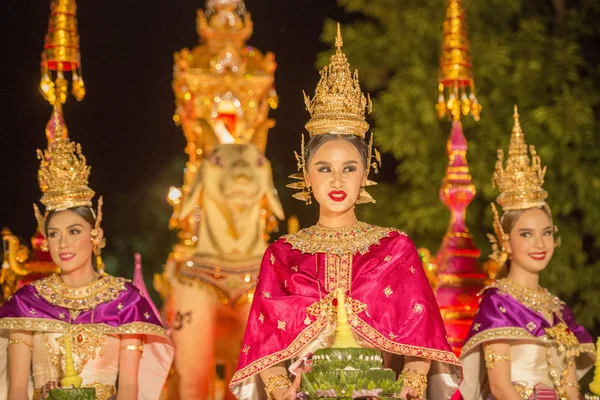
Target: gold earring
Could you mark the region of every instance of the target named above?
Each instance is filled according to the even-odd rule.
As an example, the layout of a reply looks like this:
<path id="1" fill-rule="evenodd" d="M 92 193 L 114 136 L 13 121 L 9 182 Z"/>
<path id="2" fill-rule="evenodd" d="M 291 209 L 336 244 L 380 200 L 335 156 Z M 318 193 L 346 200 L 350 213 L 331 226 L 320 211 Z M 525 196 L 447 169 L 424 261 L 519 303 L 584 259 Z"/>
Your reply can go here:
<path id="1" fill-rule="evenodd" d="M 358 198 L 355 203 L 356 204 L 376 203 L 376 201 L 366 190 L 364 186 L 362 186 Z"/>
<path id="2" fill-rule="evenodd" d="M 47 239 L 43 239 L 41 242 L 40 247 L 40 249 L 44 252 L 49 252 L 49 248 Z"/>

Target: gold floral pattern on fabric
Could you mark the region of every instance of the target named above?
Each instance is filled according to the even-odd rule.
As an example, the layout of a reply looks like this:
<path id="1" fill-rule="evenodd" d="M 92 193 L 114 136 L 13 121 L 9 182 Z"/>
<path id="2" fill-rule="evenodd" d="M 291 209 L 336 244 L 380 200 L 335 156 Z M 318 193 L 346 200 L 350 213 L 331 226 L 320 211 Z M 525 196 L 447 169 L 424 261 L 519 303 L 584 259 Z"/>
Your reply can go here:
<path id="1" fill-rule="evenodd" d="M 23 330 L 35 332 L 55 332 L 66 333 L 73 325 L 86 327 L 95 333 L 104 334 L 113 334 L 117 335 L 128 334 L 142 334 L 158 336 L 168 338 L 166 331 L 160 326 L 148 323 L 140 322 L 135 322 L 126 324 L 116 327 L 105 324 L 98 323 L 92 324 L 72 324 L 65 322 L 51 319 L 33 318 L 2 318 L 0 321 L 0 329 L 19 330 Z"/>
<path id="2" fill-rule="evenodd" d="M 242 369 L 238 370 L 234 375 L 230 384 L 230 386 L 236 385 L 249 377 L 259 373 L 264 370 L 284 360 L 292 358 L 302 351 L 307 345 L 315 339 L 320 332 L 326 325 L 326 320 L 322 319 L 318 319 L 314 323 L 310 325 L 301 332 L 288 347 L 280 351 L 273 353 L 254 361 Z"/>
<path id="3" fill-rule="evenodd" d="M 296 233 L 290 234 L 283 236 L 287 243 L 291 244 L 292 248 L 299 250 L 303 253 L 313 254 L 317 253 L 338 254 L 354 254 L 358 253 L 363 254 L 367 253 L 370 247 L 375 244 L 379 244 L 380 240 L 389 236 L 391 232 L 398 232 L 403 235 L 407 235 L 405 233 L 393 228 L 387 228 L 369 224 L 363 222 L 359 222 L 353 226 L 345 228 L 327 228 L 316 225 L 301 230 Z"/>
<path id="4" fill-rule="evenodd" d="M 533 321 L 529 321 L 531 322 L 528 322 L 526 326 L 529 331 L 531 332 L 537 328 L 537 326 Z"/>
<path id="5" fill-rule="evenodd" d="M 419 303 L 415 303 L 414 307 L 413 308 L 413 312 L 418 313 L 422 313 L 424 309 L 424 307 L 423 305 Z"/>
<path id="6" fill-rule="evenodd" d="M 473 330 L 475 331 L 479 331 L 480 327 L 481 327 L 481 323 L 474 323 L 473 326 Z"/>
<path id="7" fill-rule="evenodd" d="M 344 254 L 340 255 L 334 254 L 326 254 L 325 277 L 325 290 L 328 292 L 335 292 L 339 288 L 340 288 L 349 293 L 351 289 L 352 281 L 352 261 L 353 259 L 352 254 Z"/>
<path id="8" fill-rule="evenodd" d="M 493 283 L 487 288 L 496 287 L 499 291 L 509 295 L 528 308 L 542 315 L 549 323 L 553 323 L 553 314 L 561 315 L 564 304 L 559 298 L 551 294 L 547 289 L 540 287 L 536 289 L 532 289 L 524 286 L 509 279 L 503 278 Z"/>
<path id="9" fill-rule="evenodd" d="M 366 341 L 370 343 L 378 349 L 396 354 L 430 359 L 456 365 L 460 365 L 458 358 L 453 352 L 409 345 L 393 342 L 367 323 L 361 319 L 357 317 L 357 324 L 353 326 L 353 331 Z"/>
<path id="10" fill-rule="evenodd" d="M 87 285 L 79 288 L 70 288 L 64 284 L 58 275 L 54 274 L 48 277 L 40 279 L 32 283 L 39 295 L 51 303 L 63 307 L 74 310 L 83 310 L 95 309 L 99 304 L 109 302 L 114 300 L 119 296 L 121 292 L 126 290 L 125 283 L 130 281 L 124 278 L 116 277 L 106 274 Z"/>
<path id="11" fill-rule="evenodd" d="M 393 291 L 389 285 L 384 289 L 384 292 L 383 290 L 385 296 L 388 297 L 393 294 Z"/>
<path id="12" fill-rule="evenodd" d="M 246 344 L 245 344 L 242 350 L 242 353 L 247 355 L 250 348 L 250 346 Z"/>
<path id="13" fill-rule="evenodd" d="M 262 313 L 259 313 L 259 317 L 258 318 L 261 323 L 264 323 L 265 317 Z"/>
<path id="14" fill-rule="evenodd" d="M 331 323 L 335 323 L 337 316 L 337 301 L 336 292 L 332 291 L 326 295 L 323 299 L 312 304 L 306 310 L 308 314 L 325 320 Z M 346 297 L 345 302 L 345 306 L 348 316 L 348 320 L 352 321 L 353 318 L 360 313 L 367 310 L 367 305 L 357 300 L 350 297 Z"/>
<path id="15" fill-rule="evenodd" d="M 496 328 L 488 329 L 471 337 L 463 346 L 461 354 L 466 354 L 476 347 L 486 342 L 495 340 L 506 339 L 530 339 L 537 340 L 537 338 L 523 328 L 511 327 L 506 327 L 502 328 Z"/>
<path id="16" fill-rule="evenodd" d="M 66 353 L 65 346 L 65 336 L 69 337 L 71 344 L 71 350 L 74 356 L 74 363 L 77 373 L 80 374 L 88 361 L 104 355 L 104 343 L 106 335 L 97 333 L 88 327 L 81 325 L 72 325 L 68 332 L 64 335 L 56 338 L 57 348 L 53 348 L 48 341 L 47 334 L 43 334 L 46 349 L 56 367 L 63 370 L 61 365 Z"/>
<path id="17" fill-rule="evenodd" d="M 573 332 L 569 329 L 565 323 L 562 322 L 552 327 L 545 328 L 544 331 L 547 336 L 553 339 L 557 342 L 560 352 L 568 351 L 570 353 L 575 356 L 579 356 L 580 352 L 580 344 L 577 338 Z"/>
<path id="18" fill-rule="evenodd" d="M 277 328 L 284 331 L 286 330 L 286 325 L 288 324 L 284 321 L 278 320 L 277 323 Z"/>

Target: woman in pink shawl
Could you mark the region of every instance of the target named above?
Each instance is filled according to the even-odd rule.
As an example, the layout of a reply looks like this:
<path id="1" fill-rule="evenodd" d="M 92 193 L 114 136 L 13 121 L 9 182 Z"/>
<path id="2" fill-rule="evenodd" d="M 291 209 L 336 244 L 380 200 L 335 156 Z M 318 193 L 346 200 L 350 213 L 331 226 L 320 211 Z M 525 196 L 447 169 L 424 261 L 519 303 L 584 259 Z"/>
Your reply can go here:
<path id="1" fill-rule="evenodd" d="M 361 346 L 379 349 L 384 352 L 387 366 L 405 374 L 402 396 L 412 399 L 425 397 L 438 400 L 449 399 L 457 390 L 461 377 L 461 367 L 448 342 L 437 304 L 424 272 L 415 246 L 406 234 L 396 229 L 376 226 L 357 221 L 354 205 L 374 201 L 364 188 L 375 183 L 367 179 L 371 167 L 376 167 L 379 153 L 372 154 L 372 141 L 367 145 L 364 138 L 369 126 L 365 120 L 365 111 L 370 111 L 371 105 L 360 90 L 357 73 L 351 74 L 345 55 L 341 51 L 342 41 L 338 25 L 337 48 L 328 67 L 323 68 L 314 99 L 304 98 L 312 119 L 305 125 L 310 134 L 310 140 L 297 158 L 300 173 L 291 176 L 299 180 L 290 187 L 303 190 L 293 196 L 310 204 L 312 193 L 319 204 L 319 219 L 317 225 L 283 237 L 272 244 L 265 253 L 243 343 L 238 369 L 229 387 L 238 399 L 293 399 L 297 395 L 302 367 L 310 363 L 311 354 L 318 349 L 330 346 L 335 328 L 336 304 L 335 293 L 339 288 L 346 292 L 348 319 L 354 335 Z M 290 378 L 290 372 L 295 373 L 294 383 Z"/>

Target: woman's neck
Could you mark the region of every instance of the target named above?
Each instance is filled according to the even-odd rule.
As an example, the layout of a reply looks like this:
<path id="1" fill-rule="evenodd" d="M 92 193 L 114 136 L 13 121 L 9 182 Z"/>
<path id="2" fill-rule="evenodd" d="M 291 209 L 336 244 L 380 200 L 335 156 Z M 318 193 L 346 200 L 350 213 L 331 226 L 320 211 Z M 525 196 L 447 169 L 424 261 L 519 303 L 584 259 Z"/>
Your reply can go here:
<path id="1" fill-rule="evenodd" d="M 539 288 L 539 274 L 535 272 L 531 272 L 526 270 L 522 268 L 511 266 L 510 270 L 507 276 L 507 278 L 519 284 L 528 288 L 535 289 Z"/>
<path id="2" fill-rule="evenodd" d="M 73 271 L 67 273 L 61 272 L 60 277 L 65 285 L 71 288 L 78 288 L 86 285 L 97 279 L 98 275 L 90 265 L 90 268 L 79 268 Z"/>
<path id="3" fill-rule="evenodd" d="M 341 228 L 350 227 L 356 224 L 358 221 L 353 207 L 345 212 L 341 213 L 333 213 L 323 209 L 321 206 L 320 213 L 318 223 L 320 226 L 330 228 Z"/>

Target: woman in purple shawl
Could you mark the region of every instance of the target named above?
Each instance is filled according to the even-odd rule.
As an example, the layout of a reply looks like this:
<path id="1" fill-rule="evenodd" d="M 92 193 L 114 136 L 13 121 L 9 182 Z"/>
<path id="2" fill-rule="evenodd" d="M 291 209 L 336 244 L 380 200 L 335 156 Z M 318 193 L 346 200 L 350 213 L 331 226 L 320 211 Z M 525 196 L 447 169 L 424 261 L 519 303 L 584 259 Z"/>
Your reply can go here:
<path id="1" fill-rule="evenodd" d="M 8 378 L 0 376 L 0 400 L 7 397 L 11 400 L 46 398 L 50 389 L 59 387 L 66 374 L 80 376 L 83 387 L 95 388 L 97 400 L 118 399 L 158 399 L 169 370 L 173 353 L 172 345 L 150 300 L 146 297 L 144 288 L 137 288 L 127 280 L 103 273 L 99 253 L 104 244 L 103 232 L 100 227 L 102 200 L 98 201 L 97 215 L 91 207 L 94 193 L 87 185 L 89 169 L 78 145 L 67 138 L 59 103 L 48 126 L 48 150 L 38 155 L 42 160 L 39 172 L 40 187 L 44 193 L 41 202 L 47 207 L 44 217 L 35 206 L 40 231 L 46 236 L 42 247 L 48 251 L 61 272 L 39 280 L 23 287 L 0 308 L 0 349 L 8 347 Z M 0 354 L 0 362 L 6 359 L 5 354 Z M 67 351 L 73 358 L 67 362 Z M 68 352 L 65 344 L 68 340 L 70 347 Z"/>
<path id="2" fill-rule="evenodd" d="M 501 193 L 496 200 L 504 212 L 500 218 L 493 204 L 495 238 L 493 260 L 503 265 L 500 273 L 506 276 L 485 289 L 476 315 L 460 357 L 465 373 L 465 379 L 460 388 L 463 398 L 470 400 L 492 399 L 513 400 L 525 399 L 532 400 L 581 400 L 578 381 L 592 365 L 595 359 L 592 339 L 587 331 L 576 323 L 571 309 L 545 289 L 539 286 L 539 274 L 548 264 L 558 243 L 554 238 L 555 228 L 549 207 L 545 201 L 547 193 L 542 187 L 545 170 L 541 168 L 539 157 L 531 145 L 529 157 L 515 106 L 515 122 L 511 136 L 506 168 L 503 164 L 503 153 L 500 149 L 493 182 Z"/>

